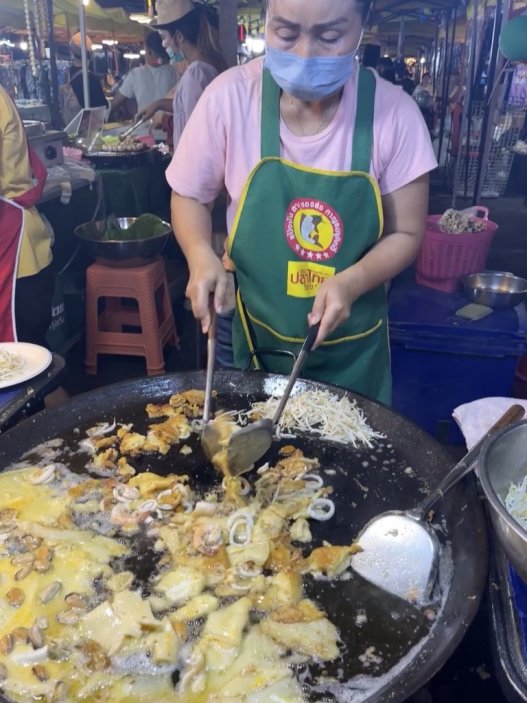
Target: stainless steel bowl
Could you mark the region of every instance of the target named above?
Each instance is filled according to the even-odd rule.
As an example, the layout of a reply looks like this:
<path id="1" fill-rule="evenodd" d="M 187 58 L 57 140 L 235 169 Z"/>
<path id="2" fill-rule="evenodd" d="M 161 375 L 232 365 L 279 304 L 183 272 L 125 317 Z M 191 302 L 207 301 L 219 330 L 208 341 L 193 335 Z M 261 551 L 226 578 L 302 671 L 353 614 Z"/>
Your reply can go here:
<path id="1" fill-rule="evenodd" d="M 527 420 L 492 435 L 485 445 L 479 459 L 479 477 L 488 502 L 490 515 L 496 535 L 510 562 L 518 572 L 523 580 L 527 582 L 527 532 L 505 508 L 505 499 L 512 483 L 520 483 L 527 474 Z"/>
<path id="2" fill-rule="evenodd" d="M 512 308 L 520 304 L 524 299 L 527 292 L 527 280 L 506 272 L 484 272 L 467 275 L 462 280 L 464 295 L 473 302 L 488 306 L 495 309 L 501 309 Z"/>
<path id="3" fill-rule="evenodd" d="M 161 253 L 168 242 L 172 229 L 171 225 L 163 220 L 164 230 L 160 234 L 147 238 L 127 241 L 113 240 L 102 240 L 107 224 L 106 220 L 99 220 L 81 225 L 75 228 L 74 233 L 82 242 L 84 247 L 92 256 L 114 261 L 123 261 L 131 259 L 152 259 Z M 122 229 L 128 229 L 138 218 L 117 218 L 117 222 Z"/>

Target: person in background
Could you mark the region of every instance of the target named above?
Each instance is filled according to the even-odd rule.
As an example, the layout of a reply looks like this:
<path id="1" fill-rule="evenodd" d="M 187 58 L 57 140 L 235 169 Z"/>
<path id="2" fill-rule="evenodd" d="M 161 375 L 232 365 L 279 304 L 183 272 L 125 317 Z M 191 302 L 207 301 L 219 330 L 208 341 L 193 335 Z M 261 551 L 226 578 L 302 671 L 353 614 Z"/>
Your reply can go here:
<path id="1" fill-rule="evenodd" d="M 362 65 L 367 68 L 371 68 L 376 69 L 380 59 L 381 55 L 381 47 L 376 44 L 366 44 L 363 46 L 362 61 Z"/>
<path id="2" fill-rule="evenodd" d="M 428 172 L 437 166 L 427 128 L 414 101 L 400 89 L 358 64 L 357 52 L 371 0 L 266 0 L 266 56 L 226 71 L 206 89 L 187 125 L 166 175 L 172 189 L 172 224 L 191 271 L 187 294 L 205 333 L 210 326 L 210 296 L 219 315 L 225 314 L 229 275 L 212 246 L 212 224 L 209 206 L 225 186 L 228 197 L 228 265 L 234 267 L 238 286 L 232 333 L 235 366 L 244 369 L 253 348 L 284 349 L 298 353 L 310 326 L 320 325 L 314 351 L 308 356 L 303 373 L 305 377 L 336 384 L 389 403 L 391 388 L 385 284 L 414 261 L 424 235 L 428 203 Z M 262 363 L 271 372 L 290 373 L 291 360 L 266 355 Z"/>
<path id="3" fill-rule="evenodd" d="M 190 0 L 157 0 L 157 17 L 152 24 L 160 33 L 163 39 L 163 44 L 171 58 L 187 61 L 187 67 L 176 87 L 172 103 L 173 121 L 173 143 L 176 148 L 188 120 L 204 90 L 218 74 L 228 67 L 219 47 L 217 13 L 211 8 L 201 5 L 194 6 Z M 157 101 L 138 115 L 148 118 L 159 109 L 165 110 L 169 106 L 166 99 Z"/>
<path id="4" fill-rule="evenodd" d="M 71 57 L 71 64 L 67 72 L 65 84 L 61 87 L 60 98 L 60 105 L 63 120 L 66 126 L 85 106 L 84 97 L 84 85 L 82 69 L 81 46 L 81 33 L 76 33 L 71 39 L 69 45 Z M 88 69 L 88 87 L 90 103 L 90 107 L 108 107 L 102 86 L 101 80 L 92 72 Z M 86 37 L 86 48 L 89 59 L 92 51 L 92 41 Z"/>
<path id="5" fill-rule="evenodd" d="M 407 94 L 412 95 L 415 89 L 415 84 L 410 75 L 410 73 L 405 66 L 404 62 L 399 62 L 395 68 L 396 80 L 396 84 L 400 85 Z"/>
<path id="6" fill-rule="evenodd" d="M 127 101 L 134 100 L 136 104 L 136 112 L 141 112 L 154 102 L 162 98 L 173 89 L 178 80 L 179 75 L 176 67 L 170 64 L 170 58 L 162 43 L 159 33 L 149 31 L 145 40 L 145 65 L 131 69 L 126 75 L 114 95 L 110 116 L 114 115 Z"/>
<path id="7" fill-rule="evenodd" d="M 0 85 L 0 342 L 21 341 L 46 346 L 46 335 L 51 319 L 51 304 L 54 288 L 54 274 L 51 266 L 53 233 L 48 223 L 43 220 L 35 206 L 42 194 L 47 172 L 40 160 L 29 148 L 22 122 L 14 104 L 4 89 Z"/>
<path id="8" fill-rule="evenodd" d="M 434 128 L 435 118 L 435 100 L 432 91 L 432 79 L 429 73 L 424 73 L 419 84 L 415 89 L 412 95 L 422 113 L 429 130 L 432 132 Z"/>
<path id="9" fill-rule="evenodd" d="M 397 84 L 394 65 L 393 60 L 388 57 L 381 57 L 377 65 L 377 71 L 380 77 L 388 81 L 393 84 Z"/>

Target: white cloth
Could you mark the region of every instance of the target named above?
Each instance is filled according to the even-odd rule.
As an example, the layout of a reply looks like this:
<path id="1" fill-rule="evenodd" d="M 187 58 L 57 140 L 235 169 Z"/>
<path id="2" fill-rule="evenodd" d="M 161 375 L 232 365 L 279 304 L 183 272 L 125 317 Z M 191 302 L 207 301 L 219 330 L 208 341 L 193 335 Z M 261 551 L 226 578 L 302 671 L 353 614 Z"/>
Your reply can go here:
<path id="1" fill-rule="evenodd" d="M 178 80 L 179 75 L 176 67 L 169 64 L 155 67 L 147 65 L 131 69 L 126 75 L 119 89 L 120 94 L 128 98 L 134 98 L 137 103 L 138 112 L 150 105 L 155 101 L 163 99 L 174 87 Z"/>
<path id="2" fill-rule="evenodd" d="M 452 414 L 454 419 L 459 426 L 465 438 L 467 448 L 470 450 L 495 423 L 511 406 L 518 404 L 524 407 L 527 415 L 527 400 L 499 397 L 487 397 L 457 407 Z"/>

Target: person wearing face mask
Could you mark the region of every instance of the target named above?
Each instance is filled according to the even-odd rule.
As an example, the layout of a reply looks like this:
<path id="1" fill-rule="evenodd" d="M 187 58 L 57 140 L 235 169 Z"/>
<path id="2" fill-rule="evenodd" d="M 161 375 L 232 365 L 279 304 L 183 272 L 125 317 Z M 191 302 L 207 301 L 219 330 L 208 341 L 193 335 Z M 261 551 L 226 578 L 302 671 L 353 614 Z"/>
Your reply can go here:
<path id="1" fill-rule="evenodd" d="M 253 348 L 287 349 L 297 354 L 310 326 L 320 324 L 315 346 L 304 367 L 303 376 L 349 388 L 384 402 L 390 402 L 391 384 L 385 283 L 409 265 L 416 257 L 424 233 L 428 201 L 428 172 L 437 166 L 426 126 L 414 101 L 399 87 L 385 81 L 368 68 L 360 68 L 356 56 L 370 0 L 267 0 L 265 35 L 267 50 L 265 57 L 227 71 L 208 87 L 188 123 L 166 175 L 172 188 L 172 220 L 176 237 L 188 261 L 190 275 L 187 294 L 204 331 L 210 326 L 210 294 L 217 312 L 225 313 L 229 276 L 211 246 L 210 205 L 224 184 L 229 198 L 227 256 L 236 274 L 237 288 L 232 334 L 235 367 L 245 368 Z M 273 372 L 290 373 L 291 359 L 267 355 L 259 356 L 253 365 Z"/>
<path id="2" fill-rule="evenodd" d="M 194 6 L 191 0 L 159 0 L 156 4 L 157 16 L 151 23 L 159 32 L 163 40 L 163 44 L 171 60 L 178 62 L 185 61 L 187 66 L 174 92 L 172 100 L 166 97 L 151 104 L 147 109 L 140 112 L 138 116 L 148 119 L 158 110 L 173 111 L 173 144 L 176 148 L 184 128 L 192 112 L 205 88 L 219 73 L 228 67 L 219 49 L 217 13 L 211 8 L 200 5 Z"/>

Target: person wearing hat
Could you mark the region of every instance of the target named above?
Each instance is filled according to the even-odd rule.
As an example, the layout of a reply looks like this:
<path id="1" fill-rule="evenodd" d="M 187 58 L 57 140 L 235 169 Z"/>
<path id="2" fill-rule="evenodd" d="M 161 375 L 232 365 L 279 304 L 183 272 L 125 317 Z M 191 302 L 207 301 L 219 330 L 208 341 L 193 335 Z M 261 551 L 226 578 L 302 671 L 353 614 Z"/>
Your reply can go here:
<path id="1" fill-rule="evenodd" d="M 303 376 L 348 388 L 389 404 L 391 381 L 385 284 L 415 260 L 425 232 L 428 201 L 428 173 L 437 166 L 427 128 L 415 101 L 401 89 L 359 64 L 357 54 L 371 0 L 266 0 L 266 56 L 226 71 L 207 88 L 190 119 L 166 174 L 172 189 L 172 226 L 189 265 L 188 297 L 205 333 L 209 329 L 211 293 L 217 314 L 226 313 L 230 276 L 213 250 L 210 205 L 225 186 L 227 193 L 228 255 L 235 268 L 237 287 L 232 339 L 235 366 L 242 369 L 249 365 L 278 373 L 291 373 L 291 360 L 282 356 L 253 356 L 254 349 L 281 349 L 298 354 L 311 326 L 319 326 L 315 346 L 305 362 Z"/>
<path id="2" fill-rule="evenodd" d="M 159 33 L 149 31 L 145 39 L 145 65 L 130 69 L 116 92 L 112 102 L 111 115 L 117 111 L 128 100 L 135 100 L 136 106 L 136 112 L 142 111 L 154 102 L 163 98 L 175 87 L 179 77 L 177 68 L 170 64 L 169 56 L 162 43 L 162 39 Z"/>
<path id="3" fill-rule="evenodd" d="M 60 98 L 62 119 L 66 125 L 85 107 L 84 96 L 84 86 L 82 69 L 81 34 L 78 32 L 72 36 L 69 45 L 71 60 L 71 65 L 67 72 L 65 84 L 61 88 Z M 108 107 L 100 79 L 88 69 L 88 89 L 90 101 L 90 107 Z M 86 37 L 86 49 L 89 59 L 92 51 L 92 41 Z"/>
<path id="4" fill-rule="evenodd" d="M 226 62 L 220 51 L 218 37 L 218 21 L 216 12 L 211 8 L 201 5 L 195 5 L 189 0 L 160 0 L 156 3 L 157 15 L 152 24 L 160 33 L 169 56 L 173 59 L 186 61 L 187 67 L 176 88 L 172 102 L 173 120 L 173 141 L 175 150 L 186 124 L 204 90 L 227 66 Z M 155 102 L 139 114 L 147 119 L 159 109 L 166 110 L 168 106 L 166 100 L 160 100 Z"/>

